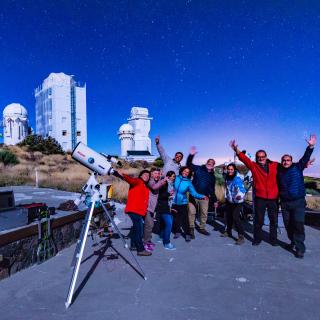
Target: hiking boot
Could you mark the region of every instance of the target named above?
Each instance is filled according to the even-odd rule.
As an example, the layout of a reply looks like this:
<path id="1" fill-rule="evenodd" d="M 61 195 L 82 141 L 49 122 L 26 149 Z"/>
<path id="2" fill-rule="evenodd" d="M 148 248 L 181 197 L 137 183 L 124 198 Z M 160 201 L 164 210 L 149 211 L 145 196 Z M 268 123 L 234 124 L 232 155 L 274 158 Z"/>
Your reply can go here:
<path id="1" fill-rule="evenodd" d="M 245 239 L 243 235 L 239 235 L 238 238 L 235 243 L 237 245 L 242 245 L 245 241 Z"/>
<path id="2" fill-rule="evenodd" d="M 305 258 L 304 257 L 304 253 L 301 251 L 297 250 L 295 254 L 295 257 L 301 259 Z"/>
<path id="3" fill-rule="evenodd" d="M 285 249 L 291 251 L 293 251 L 295 246 L 293 242 L 289 243 L 291 244 L 285 244 Z"/>
<path id="4" fill-rule="evenodd" d="M 167 243 L 169 244 L 165 244 L 164 247 L 166 250 L 172 250 L 170 251 L 175 250 L 176 250 L 175 246 L 171 243 Z"/>
<path id="5" fill-rule="evenodd" d="M 190 228 L 190 233 L 191 239 L 195 239 L 194 228 Z"/>
<path id="6" fill-rule="evenodd" d="M 140 256 L 151 256 L 152 254 L 152 253 L 146 250 L 142 251 L 137 252 L 137 255 Z"/>
<path id="7" fill-rule="evenodd" d="M 223 237 L 232 237 L 232 234 L 226 231 L 219 236 Z"/>
<path id="8" fill-rule="evenodd" d="M 208 236 L 211 234 L 205 229 L 199 229 L 199 231 L 198 232 L 204 235 Z"/>
<path id="9" fill-rule="evenodd" d="M 262 240 L 254 240 L 252 243 L 253 246 L 256 246 L 260 245 L 261 241 Z"/>
<path id="10" fill-rule="evenodd" d="M 178 239 L 181 235 L 181 233 L 175 233 L 174 235 L 174 239 Z"/>

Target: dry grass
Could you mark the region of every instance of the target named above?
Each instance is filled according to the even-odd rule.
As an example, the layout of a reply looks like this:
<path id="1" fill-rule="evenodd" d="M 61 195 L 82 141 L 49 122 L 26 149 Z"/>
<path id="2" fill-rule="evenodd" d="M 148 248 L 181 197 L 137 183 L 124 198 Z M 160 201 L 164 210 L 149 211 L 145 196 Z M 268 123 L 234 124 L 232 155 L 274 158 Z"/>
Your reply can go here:
<path id="1" fill-rule="evenodd" d="M 312 196 L 314 197 L 306 197 L 307 207 L 310 209 L 315 210 L 320 208 L 320 197 L 316 197 Z"/>

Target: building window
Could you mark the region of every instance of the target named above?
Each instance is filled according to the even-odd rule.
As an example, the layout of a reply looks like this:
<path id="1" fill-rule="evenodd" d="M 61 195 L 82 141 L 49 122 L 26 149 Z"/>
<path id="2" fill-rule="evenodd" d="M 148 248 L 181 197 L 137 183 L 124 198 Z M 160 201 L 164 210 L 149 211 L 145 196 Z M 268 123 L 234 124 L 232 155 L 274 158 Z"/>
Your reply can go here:
<path id="1" fill-rule="evenodd" d="M 67 136 L 67 130 L 62 130 L 62 136 Z"/>
<path id="2" fill-rule="evenodd" d="M 77 131 L 77 136 L 81 136 L 81 131 Z"/>

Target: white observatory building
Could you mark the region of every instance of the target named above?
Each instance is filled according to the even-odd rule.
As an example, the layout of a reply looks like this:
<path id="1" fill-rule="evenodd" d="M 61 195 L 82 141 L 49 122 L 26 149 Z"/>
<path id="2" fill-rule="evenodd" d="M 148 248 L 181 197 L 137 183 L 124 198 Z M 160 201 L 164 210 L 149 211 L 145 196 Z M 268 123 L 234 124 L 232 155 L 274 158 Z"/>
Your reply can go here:
<path id="1" fill-rule="evenodd" d="M 5 145 L 14 145 L 22 141 L 28 134 L 28 115 L 27 111 L 25 107 L 18 103 L 11 103 L 4 108 L 3 113 L 3 126 L 4 132 L 3 137 Z"/>
<path id="2" fill-rule="evenodd" d="M 87 129 L 86 106 L 86 84 L 82 86 L 74 80 L 73 76 L 62 73 L 51 73 L 35 91 L 36 106 L 36 133 L 45 137 L 50 136 L 56 139 L 65 151 L 73 149 L 79 141 L 87 144 Z"/>
<path id="3" fill-rule="evenodd" d="M 152 155 L 151 145 L 151 141 L 149 137 L 150 127 L 150 122 L 152 119 L 149 115 L 148 109 L 141 107 L 133 107 L 131 110 L 131 115 L 128 119 L 128 123 L 124 124 L 119 128 L 118 135 L 121 142 L 121 158 L 125 159 L 129 161 L 140 160 L 144 160 L 149 162 L 153 162 L 156 158 L 156 157 Z"/>

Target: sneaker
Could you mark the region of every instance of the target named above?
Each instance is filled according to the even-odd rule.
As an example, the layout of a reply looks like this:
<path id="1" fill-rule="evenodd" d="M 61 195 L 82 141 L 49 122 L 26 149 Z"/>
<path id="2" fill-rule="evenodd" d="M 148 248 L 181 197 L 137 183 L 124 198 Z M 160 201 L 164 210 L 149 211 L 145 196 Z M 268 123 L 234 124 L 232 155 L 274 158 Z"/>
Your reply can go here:
<path id="1" fill-rule="evenodd" d="M 187 234 L 185 237 L 185 241 L 188 242 L 192 241 L 191 240 L 191 236 Z"/>
<path id="2" fill-rule="evenodd" d="M 178 239 L 181 235 L 181 233 L 175 233 L 174 235 L 174 239 Z"/>
<path id="3" fill-rule="evenodd" d="M 203 234 L 204 235 L 208 236 L 211 234 L 205 229 L 199 229 L 199 233 Z"/>
<path id="4" fill-rule="evenodd" d="M 194 228 L 190 228 L 190 231 L 191 239 L 195 239 Z"/>
<path id="5" fill-rule="evenodd" d="M 157 245 L 151 241 L 148 241 L 147 244 L 149 246 L 155 247 Z"/>
<path id="6" fill-rule="evenodd" d="M 176 247 L 171 243 L 167 243 L 169 244 L 165 244 L 164 247 L 166 250 L 176 250 Z"/>
<path id="7" fill-rule="evenodd" d="M 152 253 L 146 250 L 142 251 L 137 252 L 137 255 L 140 256 L 151 256 L 152 254 Z"/>
<path id="8" fill-rule="evenodd" d="M 145 244 L 144 247 L 145 250 L 149 252 L 153 251 L 153 247 L 148 245 L 149 244 Z"/>

